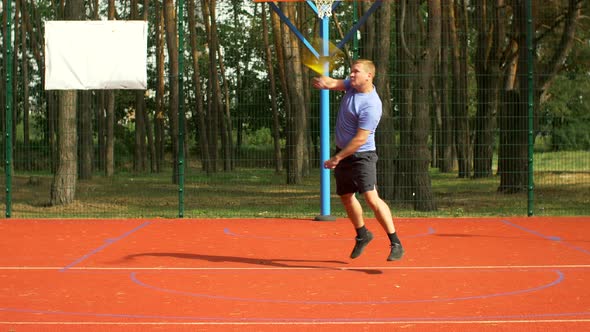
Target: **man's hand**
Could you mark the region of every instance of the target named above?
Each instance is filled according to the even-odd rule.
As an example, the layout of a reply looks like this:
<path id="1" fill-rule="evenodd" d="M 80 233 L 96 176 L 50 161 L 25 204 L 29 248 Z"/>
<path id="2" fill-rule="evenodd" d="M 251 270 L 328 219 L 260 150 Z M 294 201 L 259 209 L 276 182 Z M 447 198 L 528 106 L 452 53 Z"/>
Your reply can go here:
<path id="1" fill-rule="evenodd" d="M 327 76 L 321 76 L 313 78 L 312 83 L 313 87 L 317 89 L 322 89 L 337 90 L 344 91 L 345 89 L 344 80 L 339 79 L 335 79 Z"/>
<path id="2" fill-rule="evenodd" d="M 329 169 L 333 169 L 337 166 L 341 159 L 337 156 L 334 156 L 328 160 L 327 159 L 324 163 L 324 168 Z"/>
<path id="3" fill-rule="evenodd" d="M 319 89 L 329 89 L 328 80 L 331 78 L 324 76 L 314 77 L 312 83 L 314 88 Z"/>
<path id="4" fill-rule="evenodd" d="M 324 168 L 329 169 L 334 169 L 338 165 L 340 161 L 355 153 L 359 148 L 367 142 L 370 131 L 359 128 L 356 134 L 348 144 L 330 159 L 324 162 Z"/>

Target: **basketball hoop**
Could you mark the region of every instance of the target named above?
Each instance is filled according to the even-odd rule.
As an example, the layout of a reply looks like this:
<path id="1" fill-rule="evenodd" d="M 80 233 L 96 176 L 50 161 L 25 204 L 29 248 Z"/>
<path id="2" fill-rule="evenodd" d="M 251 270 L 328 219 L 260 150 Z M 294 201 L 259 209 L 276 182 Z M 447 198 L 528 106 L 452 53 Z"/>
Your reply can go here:
<path id="1" fill-rule="evenodd" d="M 334 0 L 314 0 L 315 3 L 317 8 L 319 18 L 322 19 L 325 17 L 330 17 L 332 14 L 332 7 Z"/>

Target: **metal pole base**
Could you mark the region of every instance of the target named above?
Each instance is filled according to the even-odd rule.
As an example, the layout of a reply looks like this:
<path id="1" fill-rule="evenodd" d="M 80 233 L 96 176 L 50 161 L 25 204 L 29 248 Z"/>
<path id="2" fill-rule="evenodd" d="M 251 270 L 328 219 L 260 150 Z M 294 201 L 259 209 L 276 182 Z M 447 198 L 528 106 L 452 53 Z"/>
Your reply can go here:
<path id="1" fill-rule="evenodd" d="M 338 218 L 337 217 L 329 215 L 319 215 L 314 218 L 314 221 L 334 221 Z"/>

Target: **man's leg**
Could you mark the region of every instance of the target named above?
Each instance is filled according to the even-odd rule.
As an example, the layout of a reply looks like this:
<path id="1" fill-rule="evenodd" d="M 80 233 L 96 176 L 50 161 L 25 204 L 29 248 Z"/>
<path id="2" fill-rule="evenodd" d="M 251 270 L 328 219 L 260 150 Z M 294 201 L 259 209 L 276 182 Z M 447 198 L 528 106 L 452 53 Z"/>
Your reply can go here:
<path id="1" fill-rule="evenodd" d="M 348 216 L 352 223 L 355 228 L 357 235 L 355 239 L 355 245 L 351 253 L 350 258 L 356 258 L 361 255 L 364 249 L 369 243 L 373 238 L 372 233 L 366 229 L 363 217 L 363 212 L 362 207 L 360 203 L 356 198 L 354 193 L 341 195 L 340 197 Z"/>
<path id="2" fill-rule="evenodd" d="M 352 223 L 355 228 L 356 229 L 360 228 L 365 225 L 363 217 L 363 212 L 362 207 L 360 203 L 356 198 L 354 193 L 348 193 L 350 194 L 345 194 L 340 197 L 348 216 Z"/>
<path id="3" fill-rule="evenodd" d="M 387 259 L 389 261 L 400 260 L 404 254 L 404 250 L 396 233 L 392 215 L 389 207 L 379 196 L 376 190 L 371 190 L 363 194 L 367 203 L 373 211 L 376 218 L 388 235 L 391 245 L 390 253 Z"/>
<path id="4" fill-rule="evenodd" d="M 386 203 L 380 198 L 376 190 L 372 190 L 364 193 L 364 197 L 367 203 L 374 213 L 375 216 L 383 228 L 388 234 L 395 233 L 395 228 L 392 217 L 390 209 Z"/>

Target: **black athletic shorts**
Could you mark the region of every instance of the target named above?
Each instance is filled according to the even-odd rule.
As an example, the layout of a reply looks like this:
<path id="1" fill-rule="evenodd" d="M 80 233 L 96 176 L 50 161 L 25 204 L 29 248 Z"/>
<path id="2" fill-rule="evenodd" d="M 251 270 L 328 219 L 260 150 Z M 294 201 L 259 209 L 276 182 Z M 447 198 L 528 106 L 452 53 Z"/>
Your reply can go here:
<path id="1" fill-rule="evenodd" d="M 336 181 L 336 191 L 339 196 L 351 193 L 359 193 L 361 194 L 375 189 L 376 183 L 376 165 L 378 158 L 376 151 L 367 151 L 363 152 L 358 152 L 340 161 L 335 169 L 334 174 Z"/>

